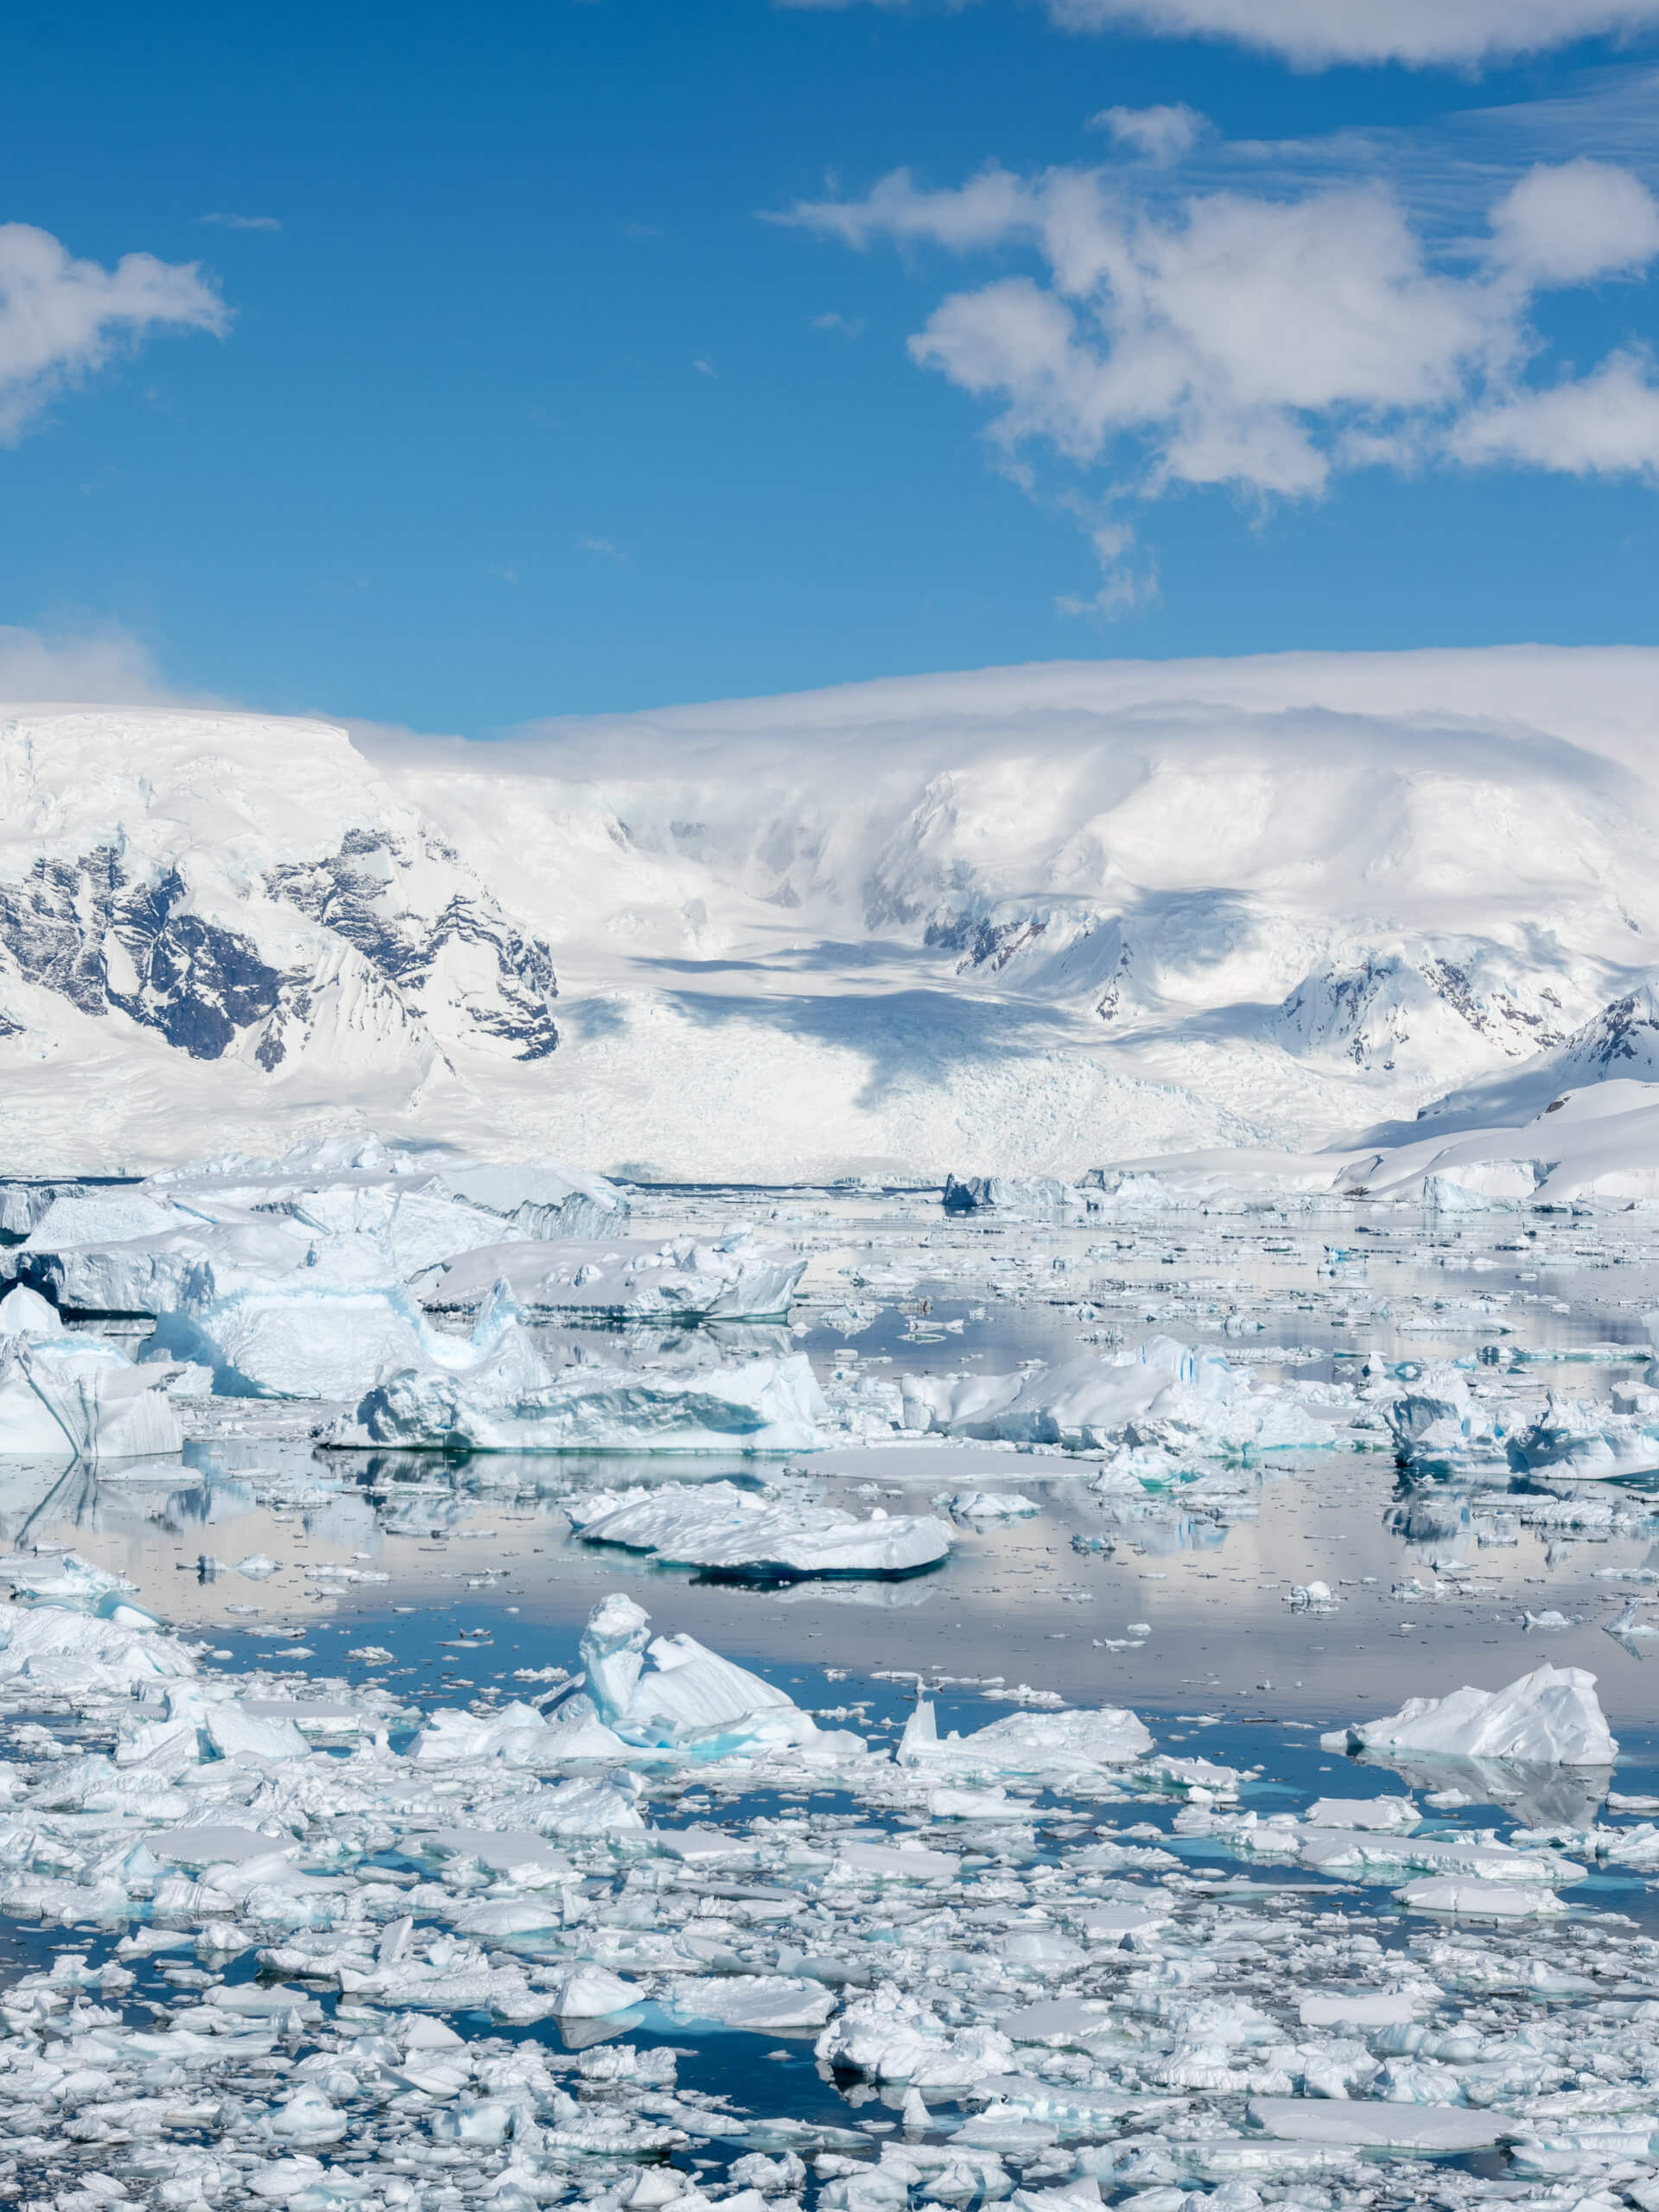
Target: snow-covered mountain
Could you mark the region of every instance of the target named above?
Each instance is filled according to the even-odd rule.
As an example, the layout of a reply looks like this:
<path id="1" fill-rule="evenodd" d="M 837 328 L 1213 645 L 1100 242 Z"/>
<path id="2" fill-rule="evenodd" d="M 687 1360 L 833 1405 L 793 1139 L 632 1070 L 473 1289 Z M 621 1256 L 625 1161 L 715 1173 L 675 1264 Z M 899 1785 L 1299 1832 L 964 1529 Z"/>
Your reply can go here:
<path id="1" fill-rule="evenodd" d="M 313 1133 L 340 1119 L 518 1154 L 549 1149 L 605 1169 L 775 1180 L 858 1170 L 1075 1169 L 1103 1160 L 1221 1144 L 1325 1145 L 1476 1090 L 1649 1071 L 1659 949 L 1659 787 L 1651 757 L 1659 652 L 1512 650 L 1179 664 L 1077 664 L 861 685 L 819 694 L 544 726 L 494 746 L 341 734 L 322 724 L 159 710 L 18 709 L 0 725 L 0 1052 L 12 1165 L 149 1162 L 218 1144 Z"/>
<path id="2" fill-rule="evenodd" d="M 512 918 L 433 825 L 391 791 L 340 731 L 326 725 L 233 715 L 41 709 L 10 715 L 0 728 L 0 1048 L 6 1069 L 8 1154 L 12 1166 L 121 1166 L 186 1154 L 208 1135 L 312 1134 L 339 1118 L 429 1114 L 455 1134 L 467 1127 L 480 1071 L 503 1062 L 537 1063 L 556 1048 L 555 968 L 548 944 Z"/>

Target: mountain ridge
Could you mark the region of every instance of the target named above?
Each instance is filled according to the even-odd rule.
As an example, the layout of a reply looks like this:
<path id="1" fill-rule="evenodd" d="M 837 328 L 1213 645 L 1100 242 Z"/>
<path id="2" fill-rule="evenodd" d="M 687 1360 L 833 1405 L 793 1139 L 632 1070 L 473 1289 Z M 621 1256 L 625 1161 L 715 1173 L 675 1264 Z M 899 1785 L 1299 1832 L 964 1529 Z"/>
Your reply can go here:
<path id="1" fill-rule="evenodd" d="M 842 1173 L 1078 1166 L 1213 1145 L 1335 1146 L 1511 1077 L 1543 1086 L 1554 1053 L 1595 1054 L 1588 1033 L 1640 1001 L 1659 956 L 1659 797 L 1649 736 L 1659 653 L 1521 647 L 1459 655 L 1293 656 L 1227 664 L 1077 664 L 926 679 L 559 725 L 493 746 L 348 738 L 334 725 L 210 710 L 34 709 L 0 712 L 0 1046 L 14 1165 L 64 1166 L 63 1145 L 149 1166 L 191 1148 L 175 1129 L 206 1116 L 251 1147 L 348 1122 L 519 1156 L 546 1150 L 604 1169 L 774 1181 Z"/>

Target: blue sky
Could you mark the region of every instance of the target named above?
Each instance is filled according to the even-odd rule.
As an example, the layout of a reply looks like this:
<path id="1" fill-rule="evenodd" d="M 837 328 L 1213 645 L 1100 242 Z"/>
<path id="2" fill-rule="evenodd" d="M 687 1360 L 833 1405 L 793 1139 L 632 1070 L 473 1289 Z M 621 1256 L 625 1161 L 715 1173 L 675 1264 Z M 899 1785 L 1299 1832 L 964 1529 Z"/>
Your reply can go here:
<path id="1" fill-rule="evenodd" d="M 563 0 L 473 11 L 385 5 L 47 9 L 24 1 L 0 25 L 8 111 L 0 243 L 0 625 L 152 658 L 160 680 L 251 704 L 486 734 L 525 719 L 1010 661 L 1510 641 L 1654 642 L 1659 417 L 1653 283 L 1659 234 L 1659 0 L 984 0 L 962 6 Z"/>

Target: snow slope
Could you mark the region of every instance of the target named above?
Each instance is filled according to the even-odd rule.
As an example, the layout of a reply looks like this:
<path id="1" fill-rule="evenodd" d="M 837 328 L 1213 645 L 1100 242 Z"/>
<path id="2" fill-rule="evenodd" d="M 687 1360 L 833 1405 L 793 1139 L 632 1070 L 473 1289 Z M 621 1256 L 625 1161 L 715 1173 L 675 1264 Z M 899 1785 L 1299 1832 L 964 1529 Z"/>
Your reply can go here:
<path id="1" fill-rule="evenodd" d="M 545 1149 L 612 1171 L 775 1180 L 859 1170 L 1075 1172 L 1102 1160 L 1232 1145 L 1320 1149 L 1457 1095 L 1452 1128 L 1525 1121 L 1563 1086 L 1650 1071 L 1659 929 L 1659 794 L 1649 755 L 1659 652 L 1522 649 L 1176 664 L 1080 663 L 864 684 L 823 693 L 543 726 L 493 746 L 344 734 L 321 724 L 169 710 L 13 709 L 0 726 L 0 1061 L 14 1167 L 149 1165 L 212 1146 L 284 1142 L 352 1117 L 381 1129 L 518 1156 Z"/>

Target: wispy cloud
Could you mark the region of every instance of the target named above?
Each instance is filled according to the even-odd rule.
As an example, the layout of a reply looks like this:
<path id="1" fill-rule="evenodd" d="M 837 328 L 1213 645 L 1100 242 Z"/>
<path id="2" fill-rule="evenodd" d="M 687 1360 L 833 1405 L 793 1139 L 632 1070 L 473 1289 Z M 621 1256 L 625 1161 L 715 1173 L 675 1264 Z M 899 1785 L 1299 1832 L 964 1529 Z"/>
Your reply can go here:
<path id="1" fill-rule="evenodd" d="M 699 357 L 693 359 L 692 365 L 696 372 L 706 377 L 713 378 L 716 377 L 717 372 L 709 361 L 705 358 Z"/>
<path id="2" fill-rule="evenodd" d="M 613 542 L 605 537 L 583 536 L 577 540 L 580 549 L 593 554 L 620 561 L 626 557 Z"/>
<path id="3" fill-rule="evenodd" d="M 236 231 L 272 232 L 279 232 L 283 226 L 278 219 L 267 216 L 248 216 L 232 213 L 215 211 L 207 213 L 197 219 L 203 224 Z"/>
<path id="4" fill-rule="evenodd" d="M 821 314 L 811 318 L 811 327 L 818 331 L 837 334 L 849 339 L 855 339 L 861 334 L 865 326 L 862 319 L 852 319 L 833 311 Z"/>
<path id="5" fill-rule="evenodd" d="M 14 445 L 58 391 L 97 371 L 122 343 L 136 344 L 155 328 L 203 331 L 223 337 L 232 315 L 198 264 L 168 264 L 143 251 L 127 255 L 111 270 L 92 261 L 73 259 L 60 243 L 43 230 L 15 222 L 0 226 L 0 443 Z"/>

